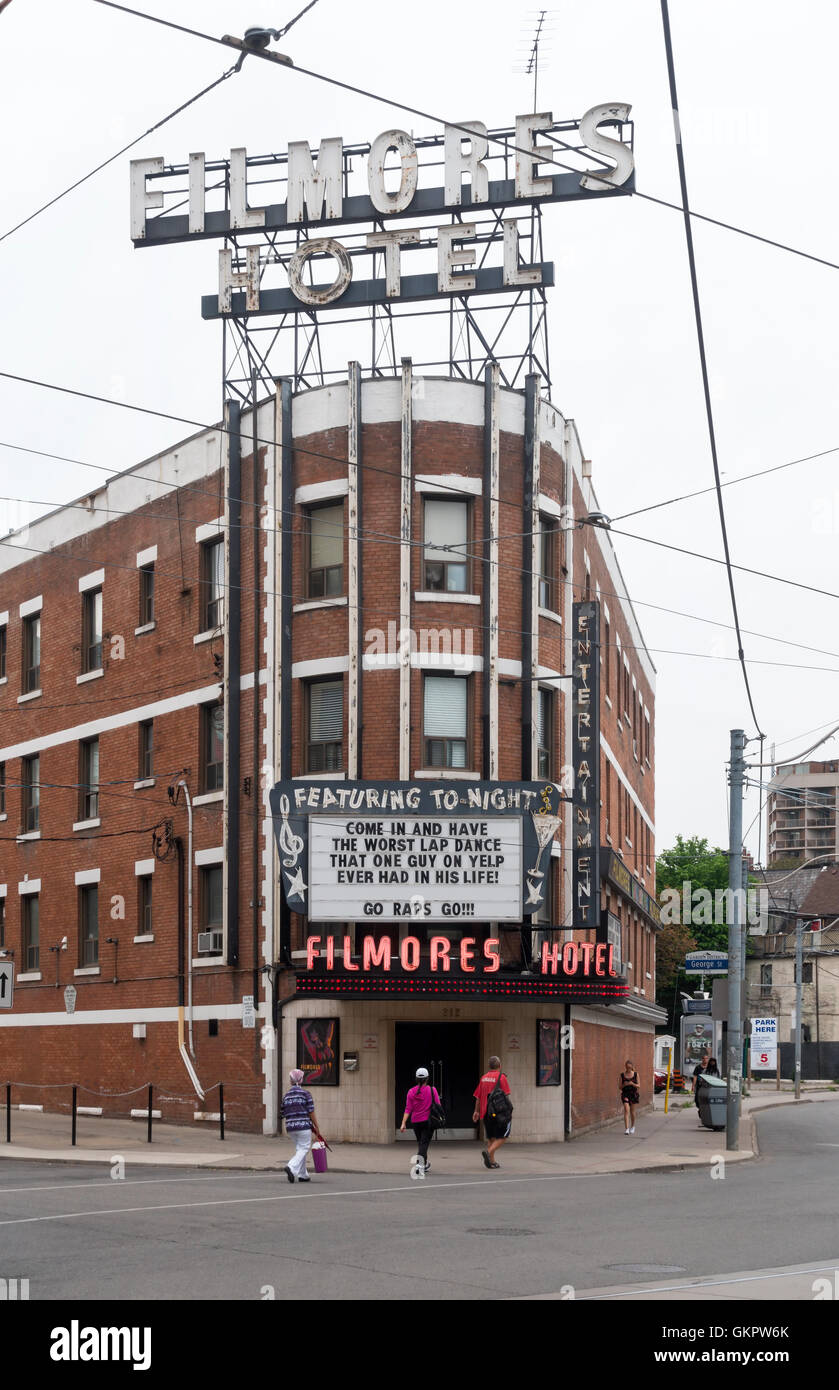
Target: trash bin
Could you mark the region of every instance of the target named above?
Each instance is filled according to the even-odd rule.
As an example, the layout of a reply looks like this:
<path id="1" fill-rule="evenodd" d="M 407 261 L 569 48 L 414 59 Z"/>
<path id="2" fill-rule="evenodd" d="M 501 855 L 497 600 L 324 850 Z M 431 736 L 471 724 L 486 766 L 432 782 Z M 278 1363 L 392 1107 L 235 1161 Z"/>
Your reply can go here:
<path id="1" fill-rule="evenodd" d="M 699 1117 L 703 1125 L 714 1130 L 722 1130 L 726 1129 L 727 1093 L 727 1083 L 725 1078 L 704 1074 L 697 1078 L 697 1093 Z"/>

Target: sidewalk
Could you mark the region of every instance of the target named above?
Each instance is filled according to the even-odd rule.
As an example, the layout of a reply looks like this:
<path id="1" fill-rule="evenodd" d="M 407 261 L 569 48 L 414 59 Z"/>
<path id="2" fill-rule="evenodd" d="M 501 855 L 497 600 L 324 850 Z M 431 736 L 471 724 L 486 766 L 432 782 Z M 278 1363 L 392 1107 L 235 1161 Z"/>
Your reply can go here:
<path id="1" fill-rule="evenodd" d="M 0 1158 L 111 1165 L 119 1156 L 134 1164 L 262 1170 L 281 1170 L 293 1150 L 287 1135 L 277 1138 L 227 1131 L 226 1140 L 219 1141 L 217 1128 L 200 1130 L 156 1122 L 151 1146 L 146 1141 L 146 1122 L 79 1116 L 76 1148 L 70 1146 L 70 1116 L 12 1111 L 12 1144 L 5 1143 L 5 1115 L 0 1130 Z M 776 1092 L 773 1085 L 743 1101 L 739 1152 L 726 1152 L 722 1147 L 725 1134 L 701 1128 L 695 1106 L 683 1097 L 671 1097 L 669 1113 L 665 1116 L 662 1097 L 656 1097 L 654 1111 L 639 1115 L 636 1135 L 626 1137 L 622 1122 L 562 1144 L 509 1143 L 499 1155 L 504 1169 L 519 1175 L 579 1175 L 706 1166 L 723 1154 L 729 1161 L 744 1161 L 755 1156 L 754 1117 L 760 1110 L 796 1103 L 791 1091 Z M 331 1172 L 363 1174 L 405 1174 L 413 1150 L 409 1142 L 385 1145 L 335 1144 L 328 1159 Z M 430 1153 L 435 1176 L 469 1175 L 482 1168 L 479 1143 L 434 1141 Z M 839 1091 L 807 1089 L 800 1104 L 839 1102 Z"/>

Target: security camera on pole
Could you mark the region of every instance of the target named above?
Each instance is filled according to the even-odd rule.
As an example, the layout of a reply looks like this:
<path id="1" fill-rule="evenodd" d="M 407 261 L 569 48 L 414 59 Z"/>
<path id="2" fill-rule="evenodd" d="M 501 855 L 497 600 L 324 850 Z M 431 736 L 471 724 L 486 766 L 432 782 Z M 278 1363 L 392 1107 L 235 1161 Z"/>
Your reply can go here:
<path id="1" fill-rule="evenodd" d="M 742 866 L 742 804 L 745 763 L 744 754 L 746 740 L 743 730 L 731 730 L 729 785 L 730 794 L 729 883 L 731 908 L 728 926 L 729 987 L 728 992 L 727 1072 L 728 1086 L 726 1122 L 726 1146 L 731 1150 L 739 1149 L 739 1127 L 742 1073 L 742 1042 L 741 985 L 744 967 L 744 948 L 741 919 L 743 873 Z"/>

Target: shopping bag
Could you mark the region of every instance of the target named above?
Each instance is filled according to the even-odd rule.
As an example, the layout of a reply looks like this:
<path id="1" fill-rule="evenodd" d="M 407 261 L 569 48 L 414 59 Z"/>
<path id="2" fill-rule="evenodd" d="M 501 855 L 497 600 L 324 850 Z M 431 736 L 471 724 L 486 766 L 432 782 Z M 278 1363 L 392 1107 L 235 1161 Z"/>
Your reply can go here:
<path id="1" fill-rule="evenodd" d="M 327 1172 L 327 1161 L 326 1146 L 323 1141 L 316 1141 L 312 1146 L 312 1154 L 315 1172 L 321 1174 Z"/>

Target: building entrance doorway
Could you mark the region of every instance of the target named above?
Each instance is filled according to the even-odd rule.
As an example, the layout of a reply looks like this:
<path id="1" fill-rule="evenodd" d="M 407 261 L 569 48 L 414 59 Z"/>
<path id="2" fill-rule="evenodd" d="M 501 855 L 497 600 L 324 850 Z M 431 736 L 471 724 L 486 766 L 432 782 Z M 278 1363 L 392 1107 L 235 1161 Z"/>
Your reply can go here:
<path id="1" fill-rule="evenodd" d="M 437 1139 L 473 1139 L 476 1131 L 472 1118 L 474 1107 L 473 1093 L 481 1076 L 480 1046 L 480 1023 L 395 1023 L 395 1114 L 397 1131 L 401 1123 L 407 1091 L 415 1084 L 415 1072 L 421 1066 L 428 1070 L 430 1083 L 436 1087 L 446 1114 L 447 1129 L 437 1132 Z"/>

